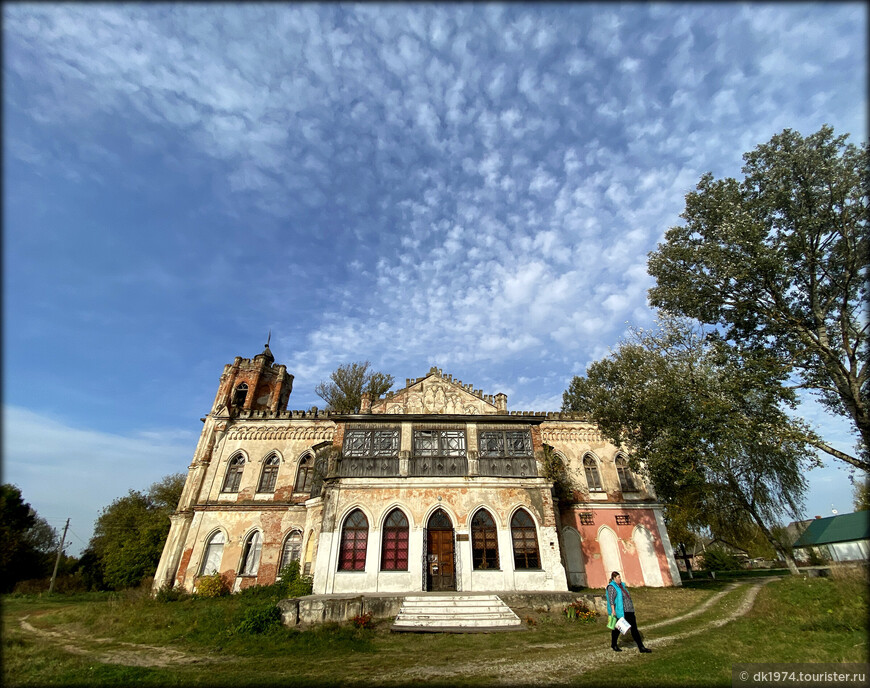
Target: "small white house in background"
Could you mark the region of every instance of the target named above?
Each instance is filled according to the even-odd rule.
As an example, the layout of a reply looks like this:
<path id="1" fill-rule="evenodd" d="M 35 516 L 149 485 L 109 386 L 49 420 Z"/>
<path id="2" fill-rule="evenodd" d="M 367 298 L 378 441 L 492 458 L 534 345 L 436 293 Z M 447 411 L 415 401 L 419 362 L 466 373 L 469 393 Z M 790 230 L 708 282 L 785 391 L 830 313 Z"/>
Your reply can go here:
<path id="1" fill-rule="evenodd" d="M 865 561 L 870 559 L 870 512 L 865 511 L 851 513 L 812 520 L 793 545 L 794 549 L 809 548 L 826 548 L 831 560 L 836 562 L 855 561 Z"/>

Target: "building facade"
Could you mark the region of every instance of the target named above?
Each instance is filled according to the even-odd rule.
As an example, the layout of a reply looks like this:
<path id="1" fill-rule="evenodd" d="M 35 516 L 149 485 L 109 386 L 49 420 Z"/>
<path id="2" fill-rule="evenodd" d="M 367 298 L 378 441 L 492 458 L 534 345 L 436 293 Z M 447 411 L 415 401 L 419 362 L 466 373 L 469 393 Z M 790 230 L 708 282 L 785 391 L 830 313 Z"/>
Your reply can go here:
<path id="1" fill-rule="evenodd" d="M 276 363 L 268 345 L 261 354 L 225 366 L 212 409 L 203 420 L 204 425 L 155 578 L 155 589 L 167 584 L 195 590 L 199 576 L 219 572 L 234 590 L 273 582 L 282 567 L 295 559 L 313 579 L 314 593 L 407 593 L 423 591 L 552 591 L 605 586 L 611 570 L 619 570 L 629 585 L 669 586 L 681 583 L 659 505 L 650 486 L 631 470 L 623 454 L 600 436 L 595 426 L 575 414 L 509 411 L 505 394 L 488 395 L 433 368 L 424 377 L 407 380 L 404 388 L 376 399 L 364 397 L 360 414 L 286 410 L 294 377 Z"/>

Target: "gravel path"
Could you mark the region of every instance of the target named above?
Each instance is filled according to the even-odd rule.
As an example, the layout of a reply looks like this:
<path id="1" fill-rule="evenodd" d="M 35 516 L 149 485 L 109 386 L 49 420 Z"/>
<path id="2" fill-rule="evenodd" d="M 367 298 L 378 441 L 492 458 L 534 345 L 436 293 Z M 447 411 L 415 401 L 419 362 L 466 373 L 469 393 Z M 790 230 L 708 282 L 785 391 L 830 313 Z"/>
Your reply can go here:
<path id="1" fill-rule="evenodd" d="M 576 649 L 557 658 L 549 657 L 545 659 L 503 659 L 486 662 L 470 662 L 443 667 L 413 667 L 394 678 L 401 683 L 434 680 L 446 681 L 452 676 L 482 675 L 493 677 L 494 684 L 511 685 L 552 685 L 570 682 L 572 678 L 591 669 L 598 669 L 609 664 L 642 661 L 636 649 L 626 647 L 622 653 L 615 653 L 608 648 L 583 652 Z M 652 639 L 646 644 L 653 649 L 663 648 L 679 640 L 720 627 L 744 615 L 750 610 L 761 587 L 772 579 L 767 579 L 751 585 L 738 605 L 725 616 L 673 635 Z M 677 617 L 646 626 L 644 630 L 662 627 L 697 616 L 708 609 L 728 593 L 747 584 L 733 583 L 690 612 Z M 566 643 L 565 647 L 576 647 L 576 644 Z"/>

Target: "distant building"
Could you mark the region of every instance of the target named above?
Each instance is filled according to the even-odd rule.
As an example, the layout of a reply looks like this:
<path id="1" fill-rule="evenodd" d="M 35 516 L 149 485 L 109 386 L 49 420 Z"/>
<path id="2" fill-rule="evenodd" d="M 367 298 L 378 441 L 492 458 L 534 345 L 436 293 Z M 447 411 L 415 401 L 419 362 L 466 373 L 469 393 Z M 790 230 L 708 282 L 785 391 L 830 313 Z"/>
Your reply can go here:
<path id="1" fill-rule="evenodd" d="M 825 518 L 818 518 L 805 523 L 806 527 L 794 543 L 793 548 L 797 550 L 813 548 L 826 549 L 830 560 L 837 562 L 863 560 L 870 560 L 870 511 L 859 511 L 853 513 L 838 515 Z"/>
<path id="2" fill-rule="evenodd" d="M 571 587 L 604 587 L 612 570 L 619 570 L 629 585 L 668 586 L 681 583 L 659 505 L 650 486 L 630 469 L 624 455 L 601 437 L 596 427 L 576 414 L 508 411 L 505 394 L 488 395 L 433 368 L 423 377 L 407 380 L 404 388 L 377 399 L 364 399 L 360 414 L 286 410 L 293 380 L 267 347 L 260 355 L 225 366 L 211 412 L 207 416 L 155 578 L 155 589 L 168 583 L 193 591 L 200 575 L 220 572 L 235 590 L 258 584 L 270 584 L 284 564 L 296 559 L 313 579 L 314 593 L 411 592 L 435 590 L 488 591 L 564 591 Z M 543 464 L 545 456 L 555 456 L 564 464 L 574 495 L 558 503 Z"/>

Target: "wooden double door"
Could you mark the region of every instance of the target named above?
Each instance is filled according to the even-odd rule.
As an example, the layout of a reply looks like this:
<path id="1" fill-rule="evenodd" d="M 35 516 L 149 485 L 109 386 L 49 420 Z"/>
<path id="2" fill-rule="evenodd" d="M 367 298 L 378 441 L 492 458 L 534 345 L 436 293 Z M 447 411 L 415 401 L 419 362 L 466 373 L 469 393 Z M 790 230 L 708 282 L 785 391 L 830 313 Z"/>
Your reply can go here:
<path id="1" fill-rule="evenodd" d="M 454 530 L 448 515 L 441 508 L 432 514 L 427 525 L 426 534 L 426 591 L 456 591 L 455 562 Z"/>

